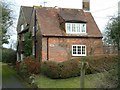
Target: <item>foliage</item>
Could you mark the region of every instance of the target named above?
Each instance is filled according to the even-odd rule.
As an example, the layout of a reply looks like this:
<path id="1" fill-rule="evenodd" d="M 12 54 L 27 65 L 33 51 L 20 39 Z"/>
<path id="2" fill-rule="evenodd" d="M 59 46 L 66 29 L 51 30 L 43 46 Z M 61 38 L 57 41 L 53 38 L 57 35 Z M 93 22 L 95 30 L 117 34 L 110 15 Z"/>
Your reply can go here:
<path id="1" fill-rule="evenodd" d="M 100 73 L 106 71 L 110 71 L 108 70 L 114 69 L 114 67 L 117 63 L 117 58 L 116 57 L 118 56 L 114 55 L 102 55 L 100 56 L 90 56 L 86 57 L 89 64 L 89 67 L 92 73 Z"/>
<path id="2" fill-rule="evenodd" d="M 26 32 L 28 33 L 25 33 L 25 37 L 24 46 L 24 54 L 27 58 L 27 56 L 31 56 L 32 54 L 32 37 L 30 32 Z"/>
<path id="3" fill-rule="evenodd" d="M 23 61 L 21 64 L 20 62 L 19 71 L 20 72 L 18 72 L 21 77 L 25 78 L 29 76 L 28 69 L 27 71 L 27 66 Z"/>
<path id="4" fill-rule="evenodd" d="M 42 73 L 51 78 L 59 78 L 60 76 L 60 69 L 56 62 L 50 61 L 46 62 L 43 62 L 41 66 L 41 73 Z"/>
<path id="5" fill-rule="evenodd" d="M 41 68 L 41 72 L 45 75 L 51 78 L 58 78 L 56 79 L 61 78 L 67 78 L 77 76 L 81 75 L 80 74 L 80 65 L 79 60 L 67 60 L 69 61 L 60 62 L 62 63 L 57 63 L 53 61 L 47 61 L 42 63 Z M 87 70 L 89 69 L 86 70 L 87 72 L 86 74 L 91 73 L 90 70 L 88 72 Z"/>
<path id="6" fill-rule="evenodd" d="M 93 74 L 85 75 L 85 88 L 91 88 L 90 90 L 94 90 L 92 88 L 104 88 L 109 90 L 109 88 L 116 88 L 117 82 L 116 84 L 117 75 L 115 71 L 111 70 L 111 71 L 101 73 Z M 73 88 L 81 88 L 80 85 L 80 79 L 79 75 L 78 77 L 73 77 L 65 79 L 52 79 L 43 75 L 40 75 L 36 77 L 36 81 L 39 88 L 71 88 L 73 90 Z"/>
<path id="7" fill-rule="evenodd" d="M 107 42 L 110 42 L 111 41 L 110 45 L 111 44 L 113 43 L 117 46 L 118 50 L 118 56 L 120 56 L 120 29 L 119 31 L 120 27 L 120 17 L 118 16 L 119 17 L 111 18 L 106 27 L 106 33 L 105 31 L 106 35 L 106 38 L 105 38 Z"/>
<path id="8" fill-rule="evenodd" d="M 11 37 L 8 35 L 7 34 L 8 29 L 10 28 L 13 23 L 13 19 L 12 14 L 13 12 L 10 8 L 10 4 L 5 2 L 4 0 L 0 2 L 3 2 L 0 4 L 0 8 L 2 8 L 2 20 L 1 24 L 2 28 L 1 27 L 2 31 L 1 29 L 2 33 L 2 44 L 5 44 L 3 43 L 8 44 L 9 43 L 8 39 Z M 2 4 L 2 5 L 1 6 L 1 4 Z"/>
<path id="9" fill-rule="evenodd" d="M 64 62 L 59 63 L 52 61 L 50 61 L 42 62 L 41 67 L 41 73 L 51 78 L 67 78 L 71 77 L 80 76 L 81 64 L 80 65 L 81 58 L 76 58 L 76 59 L 64 61 Z M 87 74 L 85 75 L 90 74 L 94 74 L 103 72 L 108 71 L 115 68 L 113 67 L 116 66 L 117 62 L 116 55 L 115 56 L 113 55 L 107 55 L 109 56 L 103 55 L 105 56 L 90 56 L 86 57 L 86 59 L 88 63 L 85 73 Z"/>
<path id="10" fill-rule="evenodd" d="M 3 48 L 2 51 L 2 62 L 8 63 L 12 63 L 14 66 L 16 62 L 16 51 L 15 51 L 11 49 Z"/>
<path id="11" fill-rule="evenodd" d="M 16 62 L 16 66 L 17 72 L 21 75 L 25 76 L 25 77 L 30 75 L 33 74 L 37 74 L 41 71 L 39 70 L 40 68 L 40 62 L 33 60 L 33 58 L 29 56 L 30 57 L 26 57 L 22 62 Z"/>

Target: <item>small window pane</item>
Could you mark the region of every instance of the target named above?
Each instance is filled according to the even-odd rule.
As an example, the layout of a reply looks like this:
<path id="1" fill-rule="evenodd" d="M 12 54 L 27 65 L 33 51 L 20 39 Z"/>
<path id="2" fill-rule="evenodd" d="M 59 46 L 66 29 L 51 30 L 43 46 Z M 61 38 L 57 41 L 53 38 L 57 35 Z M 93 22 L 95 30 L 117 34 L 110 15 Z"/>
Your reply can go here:
<path id="1" fill-rule="evenodd" d="M 70 32 L 71 32 L 71 28 L 70 25 L 71 27 L 70 23 L 67 23 L 67 31 Z"/>
<path id="2" fill-rule="evenodd" d="M 82 54 L 85 54 L 85 46 L 82 46 Z"/>
<path id="3" fill-rule="evenodd" d="M 78 54 L 81 54 L 81 46 L 78 46 Z"/>
<path id="4" fill-rule="evenodd" d="M 77 31 L 75 29 L 75 24 L 72 24 L 72 32 L 73 32 Z"/>
<path id="5" fill-rule="evenodd" d="M 73 52 L 73 54 L 76 54 L 76 52 Z"/>
<path id="6" fill-rule="evenodd" d="M 80 31 L 85 32 L 85 24 L 82 24 L 81 30 L 82 28 L 82 30 Z"/>
<path id="7" fill-rule="evenodd" d="M 80 32 L 80 24 L 77 24 L 77 32 Z"/>

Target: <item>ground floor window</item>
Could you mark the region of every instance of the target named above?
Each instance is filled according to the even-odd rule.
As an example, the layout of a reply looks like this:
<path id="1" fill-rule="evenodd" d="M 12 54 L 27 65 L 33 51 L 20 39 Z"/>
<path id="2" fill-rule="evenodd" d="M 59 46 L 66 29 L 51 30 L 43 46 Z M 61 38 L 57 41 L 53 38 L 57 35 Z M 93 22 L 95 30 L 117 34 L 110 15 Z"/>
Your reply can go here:
<path id="1" fill-rule="evenodd" d="M 72 45 L 72 56 L 86 56 L 86 45 Z"/>

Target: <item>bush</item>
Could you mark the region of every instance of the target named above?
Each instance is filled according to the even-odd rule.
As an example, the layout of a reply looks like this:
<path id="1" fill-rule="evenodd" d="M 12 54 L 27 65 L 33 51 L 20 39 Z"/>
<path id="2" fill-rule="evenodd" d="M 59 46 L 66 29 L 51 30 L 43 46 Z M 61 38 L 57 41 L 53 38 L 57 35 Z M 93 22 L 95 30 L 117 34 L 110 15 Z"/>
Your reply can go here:
<path id="1" fill-rule="evenodd" d="M 17 57 L 16 59 L 16 51 L 15 51 L 11 49 L 3 48 L 2 53 L 2 62 L 7 63 L 13 63 L 11 64 L 15 65 Z"/>
<path id="2" fill-rule="evenodd" d="M 87 57 L 91 71 L 93 72 L 91 73 L 98 73 L 106 71 L 108 71 L 115 68 L 114 66 L 117 64 L 117 61 L 116 57 L 118 56 L 112 55 L 104 55 L 102 56 L 97 56 L 91 57 Z"/>
<path id="3" fill-rule="evenodd" d="M 21 77 L 25 78 L 29 76 L 28 69 L 27 65 L 23 62 L 21 64 L 20 62 L 19 72 L 18 72 Z"/>
<path id="4" fill-rule="evenodd" d="M 22 76 L 26 76 L 24 77 L 28 76 L 32 74 L 37 74 L 41 71 L 39 70 L 40 68 L 40 62 L 39 62 L 35 60 L 31 57 L 29 57 L 31 56 L 27 57 L 21 62 L 16 62 L 16 66 L 17 72 Z"/>
<path id="5" fill-rule="evenodd" d="M 41 72 L 45 75 L 52 78 L 60 78 L 60 68 L 56 62 L 50 61 L 45 61 L 47 62 L 43 62 L 41 65 Z"/>
<path id="6" fill-rule="evenodd" d="M 50 61 L 42 62 L 41 68 L 41 72 L 45 75 L 51 78 L 67 78 L 71 77 L 80 76 L 81 64 L 79 62 L 81 58 L 76 58 L 76 59 L 64 61 L 64 62 L 59 63 L 52 61 Z M 116 56 L 112 55 L 105 55 L 103 56 L 90 56 L 86 57 L 86 59 L 88 63 L 88 68 L 86 70 L 86 74 L 91 74 L 98 73 L 111 70 L 112 69 L 114 69 L 114 67 L 117 61 Z"/>
<path id="7" fill-rule="evenodd" d="M 55 78 L 53 79 L 58 78 L 56 79 L 61 78 L 67 78 L 71 77 L 80 76 L 80 69 L 81 71 L 80 66 L 79 60 L 67 60 L 69 61 L 60 62 L 62 63 L 57 63 L 53 61 L 47 61 L 42 63 L 41 68 L 41 72 L 45 75 L 51 78 Z M 86 74 L 91 73 L 89 69 L 85 70 L 88 71 Z"/>
<path id="8" fill-rule="evenodd" d="M 39 68 L 40 70 L 40 62 L 36 60 L 32 59 L 34 58 L 29 56 L 25 58 L 23 62 L 27 65 L 28 72 L 31 74 L 38 74 L 40 72 Z"/>

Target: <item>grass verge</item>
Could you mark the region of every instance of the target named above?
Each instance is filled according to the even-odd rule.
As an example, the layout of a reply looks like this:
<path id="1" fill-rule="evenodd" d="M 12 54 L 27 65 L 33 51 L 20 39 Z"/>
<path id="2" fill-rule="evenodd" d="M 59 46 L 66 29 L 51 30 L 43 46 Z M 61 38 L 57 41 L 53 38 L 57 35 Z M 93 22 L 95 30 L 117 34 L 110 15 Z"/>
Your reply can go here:
<path id="1" fill-rule="evenodd" d="M 106 70 L 106 72 L 94 74 L 86 75 L 85 78 L 85 88 L 116 88 L 117 75 L 115 70 L 110 70 L 108 73 Z M 80 88 L 80 77 L 74 77 L 66 79 L 51 79 L 43 75 L 39 75 L 41 76 L 36 76 L 36 82 L 39 88 Z"/>

